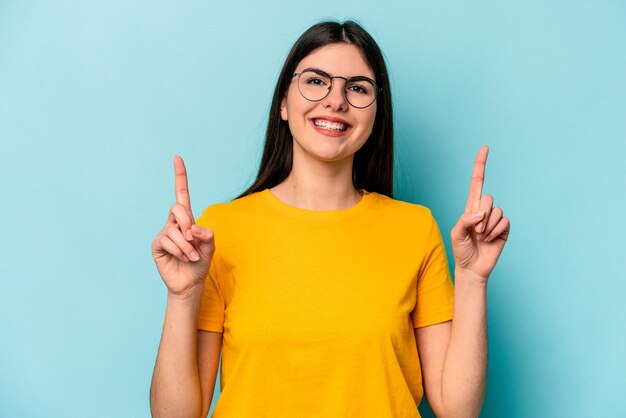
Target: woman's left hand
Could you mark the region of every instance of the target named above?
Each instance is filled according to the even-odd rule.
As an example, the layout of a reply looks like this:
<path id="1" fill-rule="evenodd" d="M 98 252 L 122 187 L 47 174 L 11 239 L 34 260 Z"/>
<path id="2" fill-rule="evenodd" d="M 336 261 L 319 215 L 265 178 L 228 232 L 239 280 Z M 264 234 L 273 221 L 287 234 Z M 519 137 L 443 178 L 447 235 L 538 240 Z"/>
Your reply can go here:
<path id="1" fill-rule="evenodd" d="M 502 209 L 498 207 L 493 207 L 493 197 L 489 195 L 481 196 L 484 180 L 485 169 L 488 152 L 488 146 L 482 146 L 477 155 L 475 162 L 465 211 L 451 231 L 451 239 L 455 263 L 456 274 L 465 271 L 474 274 L 481 283 L 486 283 L 507 241 L 510 230 L 510 223 L 508 218 L 504 217 Z"/>

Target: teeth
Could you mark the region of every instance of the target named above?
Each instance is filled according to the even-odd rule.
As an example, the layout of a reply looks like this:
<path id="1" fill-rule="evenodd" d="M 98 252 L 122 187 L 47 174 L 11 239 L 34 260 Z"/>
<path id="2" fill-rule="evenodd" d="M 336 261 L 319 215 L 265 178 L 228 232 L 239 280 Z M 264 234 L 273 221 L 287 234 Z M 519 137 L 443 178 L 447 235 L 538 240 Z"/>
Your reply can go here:
<path id="1" fill-rule="evenodd" d="M 325 120 L 317 119 L 315 121 L 314 119 L 314 124 L 319 127 L 326 129 L 334 130 L 338 131 L 342 131 L 346 130 L 346 126 L 344 124 L 331 122 Z"/>

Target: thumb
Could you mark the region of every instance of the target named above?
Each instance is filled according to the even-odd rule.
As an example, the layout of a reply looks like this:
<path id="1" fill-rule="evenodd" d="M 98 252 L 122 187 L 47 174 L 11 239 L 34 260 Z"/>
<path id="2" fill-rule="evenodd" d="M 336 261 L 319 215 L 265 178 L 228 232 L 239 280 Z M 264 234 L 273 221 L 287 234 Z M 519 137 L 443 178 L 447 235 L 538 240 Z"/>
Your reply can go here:
<path id="1" fill-rule="evenodd" d="M 193 236 L 198 242 L 198 250 L 201 255 L 205 257 L 210 257 L 215 249 L 214 240 L 214 235 L 212 230 L 208 228 L 201 227 L 194 223 L 191 227 L 191 231 Z"/>
<path id="2" fill-rule="evenodd" d="M 454 227 L 451 232 L 451 238 L 454 240 L 464 240 L 468 238 L 475 225 L 479 223 L 483 219 L 485 215 L 485 211 L 477 211 L 465 213 L 461 216 L 457 223 Z"/>

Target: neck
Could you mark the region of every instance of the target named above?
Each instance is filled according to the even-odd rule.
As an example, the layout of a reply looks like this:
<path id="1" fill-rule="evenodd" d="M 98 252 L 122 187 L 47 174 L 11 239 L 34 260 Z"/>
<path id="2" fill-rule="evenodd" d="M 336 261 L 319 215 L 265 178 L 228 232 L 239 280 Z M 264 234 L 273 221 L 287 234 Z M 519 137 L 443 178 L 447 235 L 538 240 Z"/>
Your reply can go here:
<path id="1" fill-rule="evenodd" d="M 361 192 L 354 187 L 352 180 L 352 170 L 353 156 L 340 161 L 329 162 L 312 159 L 299 158 L 297 153 L 294 153 L 294 159 L 291 172 L 283 182 L 271 189 L 274 195 L 288 205 L 300 208 L 318 211 L 340 209 L 347 209 L 357 204 L 361 198 Z"/>

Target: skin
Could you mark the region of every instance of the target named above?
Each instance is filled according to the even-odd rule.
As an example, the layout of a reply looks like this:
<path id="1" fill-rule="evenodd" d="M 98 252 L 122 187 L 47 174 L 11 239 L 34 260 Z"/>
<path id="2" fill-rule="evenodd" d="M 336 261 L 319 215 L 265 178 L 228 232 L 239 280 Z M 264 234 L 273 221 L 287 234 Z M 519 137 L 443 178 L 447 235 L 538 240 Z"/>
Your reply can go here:
<path id="1" fill-rule="evenodd" d="M 326 98 L 318 102 L 310 102 L 300 94 L 297 87 L 297 78 L 293 78 L 281 105 L 281 118 L 289 123 L 290 130 L 293 136 L 293 167 L 288 177 L 280 184 L 270 189 L 279 199 L 292 206 L 312 210 L 344 209 L 353 206 L 360 200 L 362 194 L 352 185 L 352 166 L 355 153 L 364 145 L 372 131 L 375 119 L 377 104 L 361 109 L 354 108 L 347 102 L 344 92 L 344 80 L 334 79 L 332 88 Z M 306 68 L 313 67 L 321 69 L 333 76 L 350 77 L 360 75 L 375 79 L 374 74 L 356 46 L 349 44 L 331 44 L 316 50 L 299 62 L 295 72 L 299 72 Z M 326 136 L 315 130 L 308 119 L 321 116 L 332 116 L 339 117 L 353 126 L 344 136 L 338 138 Z"/>
<path id="2" fill-rule="evenodd" d="M 430 406 L 438 417 L 478 417 L 484 398 L 487 364 L 486 290 L 488 279 L 508 239 L 510 224 L 501 209 L 493 206 L 493 196 L 482 194 L 488 147 L 482 146 L 475 161 L 465 210 L 450 233 L 455 263 L 454 320 L 414 330 L 422 369 L 425 393 Z M 154 417 L 189 416 L 206 416 L 211 403 L 222 343 L 221 333 L 196 331 L 196 323 L 206 274 L 215 249 L 212 230 L 196 226 L 190 204 L 186 171 L 182 158 L 174 157 L 176 202 L 170 209 L 165 226 L 157 235 L 152 245 L 153 258 L 168 290 L 167 308 L 162 337 L 151 387 L 151 409 Z M 346 209 L 357 203 L 362 198 L 352 183 L 352 165 L 355 152 L 365 143 L 373 127 L 376 105 L 363 109 L 355 109 L 346 102 L 343 90 L 343 80 L 336 79 L 328 96 L 320 102 L 309 102 L 300 95 L 294 80 L 282 102 L 281 117 L 289 123 L 294 139 L 294 162 L 292 171 L 286 180 L 270 190 L 280 199 L 291 206 L 314 210 Z M 369 67 L 353 45 L 337 44 L 321 48 L 303 59 L 295 72 L 312 65 L 331 74 L 344 76 L 365 75 L 374 78 Z M 352 124 L 354 128 L 342 138 L 324 136 L 310 127 L 308 118 L 321 115 L 338 116 Z"/>
<path id="3" fill-rule="evenodd" d="M 421 362 L 425 393 L 430 406 L 438 417 L 478 417 L 484 400 L 487 369 L 487 319 L 486 308 L 487 282 L 506 243 L 510 230 L 510 221 L 504 216 L 501 208 L 493 207 L 494 198 L 490 195 L 482 195 L 488 147 L 483 145 L 479 150 L 475 160 L 465 210 L 451 231 L 451 239 L 455 263 L 454 320 L 414 330 Z"/>
<path id="4" fill-rule="evenodd" d="M 183 159 L 177 156 L 174 160 L 176 202 L 171 207 L 165 225 L 152 242 L 152 254 L 160 274 L 168 289 L 166 311 L 162 335 L 150 390 L 150 404 L 153 417 L 189 417 L 206 416 L 210 407 L 218 366 L 222 340 L 222 333 L 198 331 L 196 326 L 206 274 L 215 249 L 212 230 L 196 226 L 191 208 L 187 182 L 187 175 Z"/>

